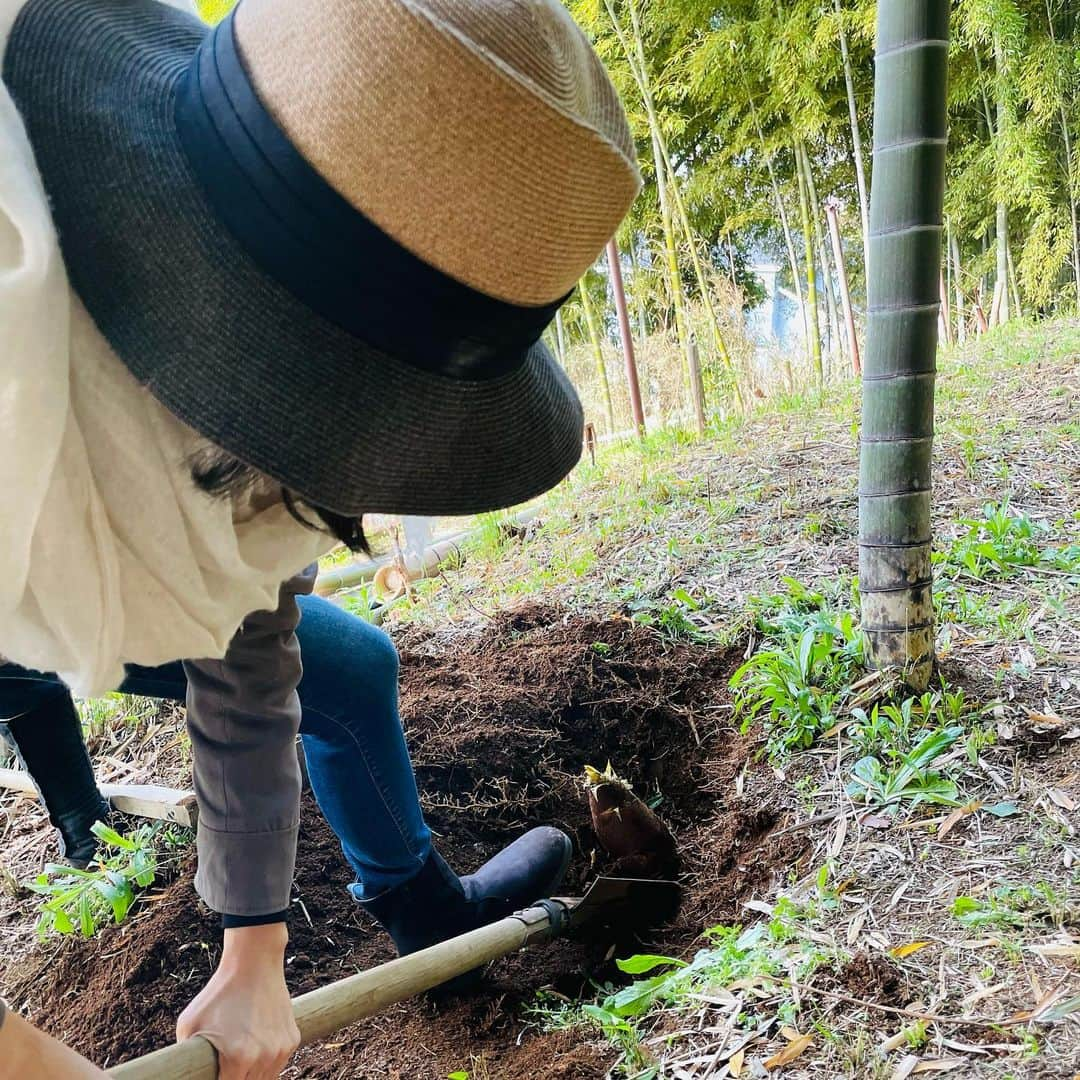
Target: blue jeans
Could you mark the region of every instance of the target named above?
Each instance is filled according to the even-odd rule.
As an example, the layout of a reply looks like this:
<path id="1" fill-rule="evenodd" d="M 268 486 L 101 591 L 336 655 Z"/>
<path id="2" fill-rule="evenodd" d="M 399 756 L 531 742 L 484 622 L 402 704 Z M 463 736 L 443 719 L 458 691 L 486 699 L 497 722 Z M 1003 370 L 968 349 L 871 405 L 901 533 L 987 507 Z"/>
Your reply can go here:
<path id="1" fill-rule="evenodd" d="M 358 879 L 353 893 L 364 900 L 404 882 L 420 869 L 431 850 L 431 836 L 422 814 L 398 712 L 398 656 L 388 635 L 317 595 L 297 597 L 302 616 L 297 630 L 303 665 L 299 694 L 302 712 L 300 728 L 313 792 Z M 47 724 L 49 707 L 63 703 L 69 691 L 56 677 L 0 663 L 0 721 L 34 712 Z M 130 667 L 121 692 L 184 702 L 188 684 L 180 661 L 157 668 Z"/>

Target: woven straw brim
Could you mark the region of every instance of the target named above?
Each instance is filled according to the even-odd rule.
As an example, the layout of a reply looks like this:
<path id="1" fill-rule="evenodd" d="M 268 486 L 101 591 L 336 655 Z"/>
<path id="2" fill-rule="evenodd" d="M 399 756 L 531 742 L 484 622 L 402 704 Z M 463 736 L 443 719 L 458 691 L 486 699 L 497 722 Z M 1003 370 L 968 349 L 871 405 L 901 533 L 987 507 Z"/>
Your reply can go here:
<path id="1" fill-rule="evenodd" d="M 537 343 L 520 369 L 498 380 L 467 382 L 426 373 L 379 352 L 321 318 L 261 272 L 217 222 L 180 148 L 173 117 L 177 85 L 205 32 L 193 19 L 149 0 L 31 0 L 5 58 L 5 77 L 24 116 L 54 212 L 70 280 L 108 341 L 131 370 L 170 411 L 221 447 L 316 503 L 342 513 L 460 514 L 519 504 L 557 484 L 581 455 L 582 415 L 574 390 L 544 345 Z M 401 321 L 424 318 L 401 297 Z"/>

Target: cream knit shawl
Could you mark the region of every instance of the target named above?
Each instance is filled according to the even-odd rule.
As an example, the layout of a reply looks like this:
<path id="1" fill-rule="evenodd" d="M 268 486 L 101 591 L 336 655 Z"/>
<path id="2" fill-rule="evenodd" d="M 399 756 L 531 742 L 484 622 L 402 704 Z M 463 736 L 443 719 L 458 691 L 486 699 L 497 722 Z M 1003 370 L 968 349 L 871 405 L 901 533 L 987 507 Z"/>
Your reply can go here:
<path id="1" fill-rule="evenodd" d="M 278 500 L 261 509 L 211 498 L 194 488 L 186 462 L 205 442 L 157 403 L 116 358 L 68 284 L 49 209 L 23 124 L 6 89 L 0 84 L 0 607 L 0 657 L 32 669 L 57 672 L 79 696 L 93 696 L 119 686 L 125 663 L 153 666 L 179 658 L 220 658 L 247 613 L 276 607 L 279 584 L 333 546 L 328 537 L 297 524 Z M 14 20 L 24 0 L 0 0 L 0 57 Z"/>

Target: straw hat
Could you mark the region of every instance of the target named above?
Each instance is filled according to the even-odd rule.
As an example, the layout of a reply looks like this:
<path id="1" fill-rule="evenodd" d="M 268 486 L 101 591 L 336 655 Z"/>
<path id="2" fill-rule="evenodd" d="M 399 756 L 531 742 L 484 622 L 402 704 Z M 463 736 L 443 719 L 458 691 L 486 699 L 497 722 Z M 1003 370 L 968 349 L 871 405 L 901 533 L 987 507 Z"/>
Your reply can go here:
<path id="1" fill-rule="evenodd" d="M 4 59 L 4 78 L 25 120 L 55 216 L 70 280 L 114 350 L 165 407 L 220 446 L 317 504 L 339 512 L 460 513 L 514 504 L 549 488 L 570 471 L 581 450 L 582 416 L 575 394 L 539 336 L 623 218 L 640 185 L 632 142 L 617 94 L 589 44 L 557 0 L 245 0 L 215 31 L 154 0 L 29 0 L 17 19 Z"/>

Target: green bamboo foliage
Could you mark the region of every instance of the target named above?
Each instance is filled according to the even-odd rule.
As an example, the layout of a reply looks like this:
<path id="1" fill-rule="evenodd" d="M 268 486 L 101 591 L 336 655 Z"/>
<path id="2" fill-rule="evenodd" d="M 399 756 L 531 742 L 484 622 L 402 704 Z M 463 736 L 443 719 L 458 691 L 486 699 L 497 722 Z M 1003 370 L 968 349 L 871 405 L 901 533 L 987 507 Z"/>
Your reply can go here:
<path id="1" fill-rule="evenodd" d="M 860 457 L 860 583 L 863 625 L 872 667 L 901 671 L 912 687 L 925 688 L 935 658 L 931 570 L 931 468 L 945 167 L 949 0 L 892 0 L 878 6 L 874 128 L 874 163 L 871 203 L 869 310 L 863 384 L 862 441 Z"/>

